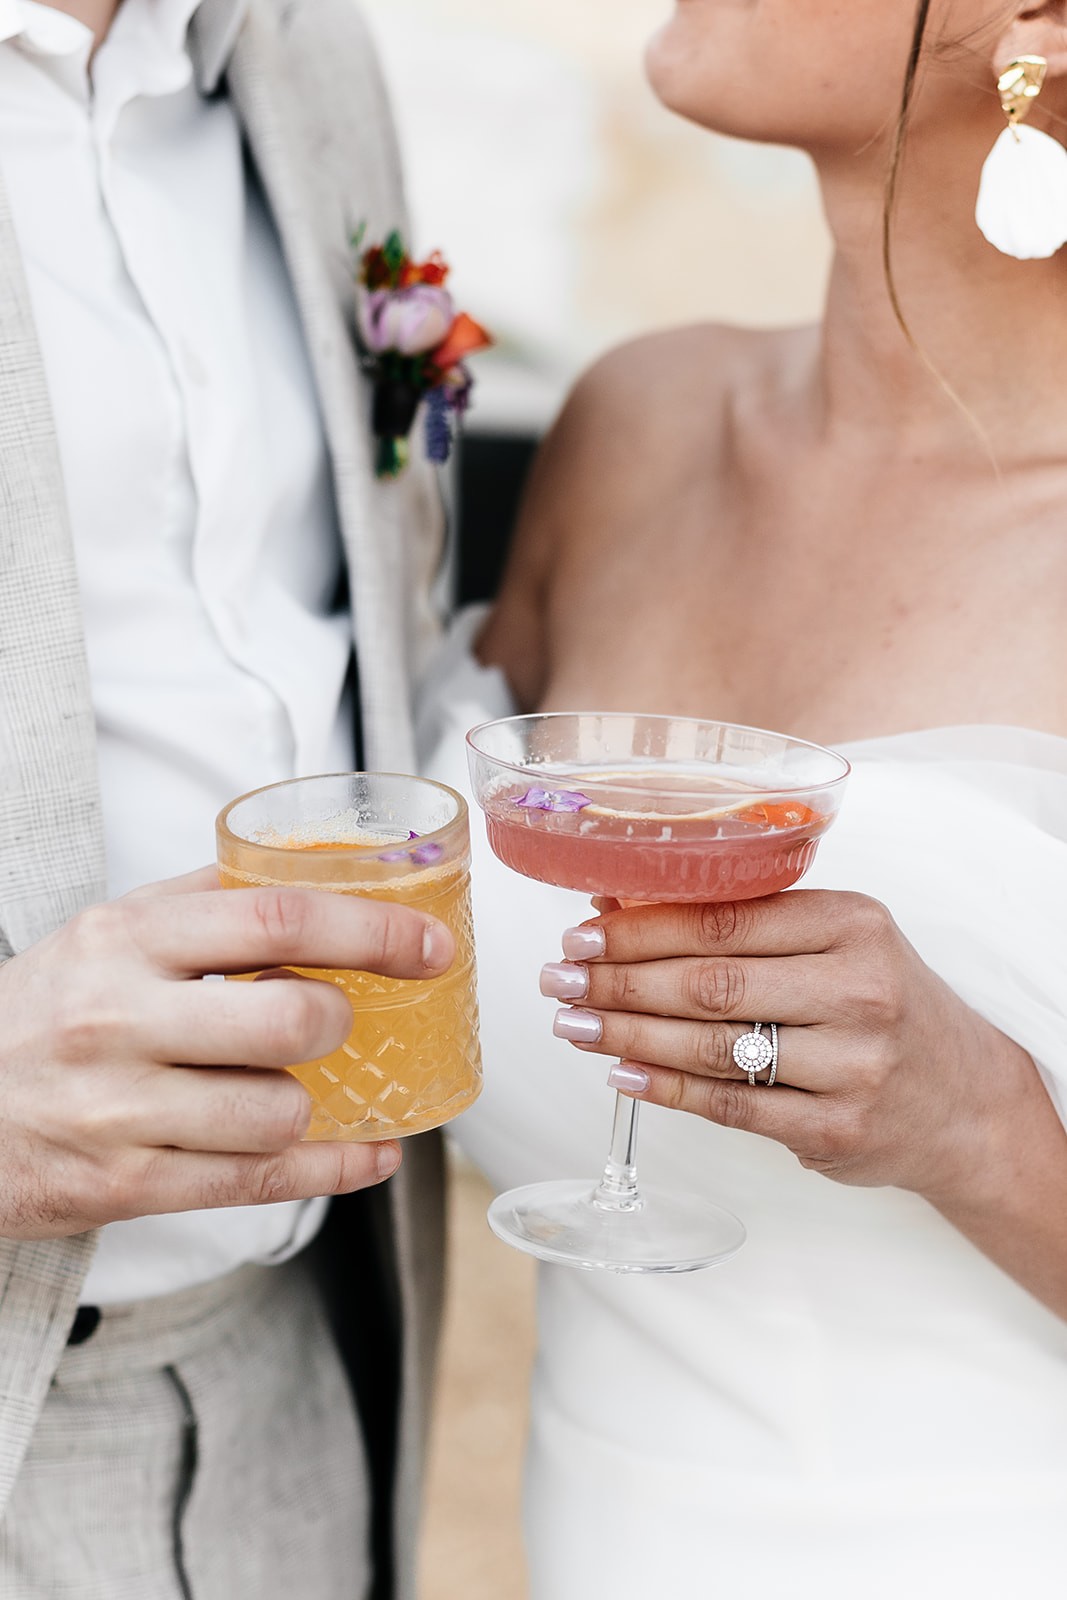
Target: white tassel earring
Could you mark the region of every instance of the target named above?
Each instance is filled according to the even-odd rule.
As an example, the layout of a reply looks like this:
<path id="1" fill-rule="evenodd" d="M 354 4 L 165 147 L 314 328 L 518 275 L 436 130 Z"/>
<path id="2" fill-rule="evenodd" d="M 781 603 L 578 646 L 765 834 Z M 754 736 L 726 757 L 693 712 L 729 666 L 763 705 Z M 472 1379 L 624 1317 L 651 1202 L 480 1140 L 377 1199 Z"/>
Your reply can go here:
<path id="1" fill-rule="evenodd" d="M 1050 136 L 1031 127 L 1020 126 L 1041 91 L 1047 70 L 1047 60 L 1037 56 L 1023 56 L 1012 62 L 998 78 L 997 88 L 1008 125 L 998 138 L 983 167 L 976 209 L 976 223 L 987 240 L 1003 253 L 1019 259 L 1048 258 L 1067 242 L 1067 149 Z"/>

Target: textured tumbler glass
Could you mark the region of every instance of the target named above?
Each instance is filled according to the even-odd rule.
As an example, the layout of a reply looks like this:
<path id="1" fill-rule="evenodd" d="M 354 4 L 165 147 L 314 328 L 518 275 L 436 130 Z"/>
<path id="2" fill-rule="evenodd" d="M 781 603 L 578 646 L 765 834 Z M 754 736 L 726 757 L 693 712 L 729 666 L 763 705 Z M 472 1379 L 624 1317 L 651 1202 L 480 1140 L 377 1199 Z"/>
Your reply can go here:
<path id="1" fill-rule="evenodd" d="M 336 984 L 349 997 L 355 1022 L 347 1041 L 330 1056 L 290 1067 L 315 1102 L 307 1139 L 369 1141 L 415 1134 L 451 1119 L 473 1102 L 482 1087 L 469 882 L 470 853 L 467 806 L 460 794 L 437 783 L 399 774 L 351 773 L 297 779 L 263 788 L 231 802 L 220 814 L 216 824 L 220 878 L 227 889 L 281 884 L 356 895 L 412 906 L 436 916 L 450 928 L 456 943 L 455 963 L 444 976 L 430 979 L 396 979 L 359 971 L 293 967 L 294 972 Z"/>

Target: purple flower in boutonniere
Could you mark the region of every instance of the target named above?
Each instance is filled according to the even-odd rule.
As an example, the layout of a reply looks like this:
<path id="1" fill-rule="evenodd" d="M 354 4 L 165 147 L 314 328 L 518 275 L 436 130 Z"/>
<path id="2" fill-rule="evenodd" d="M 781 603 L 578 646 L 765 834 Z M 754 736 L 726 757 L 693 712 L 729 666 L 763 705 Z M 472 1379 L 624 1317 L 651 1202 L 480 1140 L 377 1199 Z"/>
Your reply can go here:
<path id="1" fill-rule="evenodd" d="M 396 291 L 376 290 L 365 294 L 358 303 L 358 317 L 361 336 L 368 351 L 375 356 L 393 350 L 404 356 L 421 355 L 442 344 L 455 319 L 455 311 L 451 295 L 446 290 L 426 285 L 417 285 Z"/>
<path id="2" fill-rule="evenodd" d="M 437 251 L 420 264 L 407 255 L 401 236 L 393 231 L 383 245 L 368 247 L 359 255 L 357 274 L 357 321 L 366 367 L 374 385 L 373 430 L 378 443 L 377 476 L 397 476 L 408 458 L 408 439 L 421 403 L 425 398 L 427 453 L 435 463 L 448 460 L 455 422 L 467 408 L 472 381 L 464 359 L 493 342 L 484 329 L 465 313 L 458 313 L 445 285 L 450 269 Z M 361 227 L 352 239 L 353 250 L 359 252 L 364 231 Z"/>

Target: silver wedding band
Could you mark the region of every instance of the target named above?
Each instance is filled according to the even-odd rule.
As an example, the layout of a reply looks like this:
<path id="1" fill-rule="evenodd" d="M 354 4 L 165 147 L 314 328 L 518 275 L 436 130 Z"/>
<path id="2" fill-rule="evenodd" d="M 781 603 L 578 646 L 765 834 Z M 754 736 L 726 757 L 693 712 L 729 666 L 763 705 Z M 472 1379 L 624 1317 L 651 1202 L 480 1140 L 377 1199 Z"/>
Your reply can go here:
<path id="1" fill-rule="evenodd" d="M 732 1052 L 734 1062 L 741 1071 L 747 1074 L 748 1084 L 755 1086 L 758 1075 L 765 1071 L 769 1074 L 766 1081 L 766 1087 L 774 1086 L 778 1065 L 778 1027 L 773 1022 L 768 1025 L 755 1021 L 751 1031 L 743 1034 L 735 1041 Z M 769 1036 L 762 1032 L 764 1026 L 769 1026 Z"/>

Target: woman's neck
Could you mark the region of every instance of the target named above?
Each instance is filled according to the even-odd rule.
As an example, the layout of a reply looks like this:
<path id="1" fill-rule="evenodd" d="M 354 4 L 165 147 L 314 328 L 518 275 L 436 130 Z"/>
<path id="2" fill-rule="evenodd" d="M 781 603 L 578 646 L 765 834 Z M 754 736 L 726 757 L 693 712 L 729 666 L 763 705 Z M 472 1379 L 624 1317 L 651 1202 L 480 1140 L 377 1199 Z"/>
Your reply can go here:
<path id="1" fill-rule="evenodd" d="M 883 258 L 884 181 L 880 162 L 819 162 L 827 216 L 836 244 L 824 325 L 818 381 L 826 429 L 880 429 L 893 444 L 931 455 L 985 452 L 1001 465 L 1067 454 L 1067 260 L 1022 263 L 997 253 L 980 235 L 972 213 L 983 151 L 954 149 L 942 133 L 937 148 L 909 147 L 892 226 L 891 272 L 907 334 L 894 313 Z M 973 170 L 974 183 L 961 184 L 960 173 Z"/>

